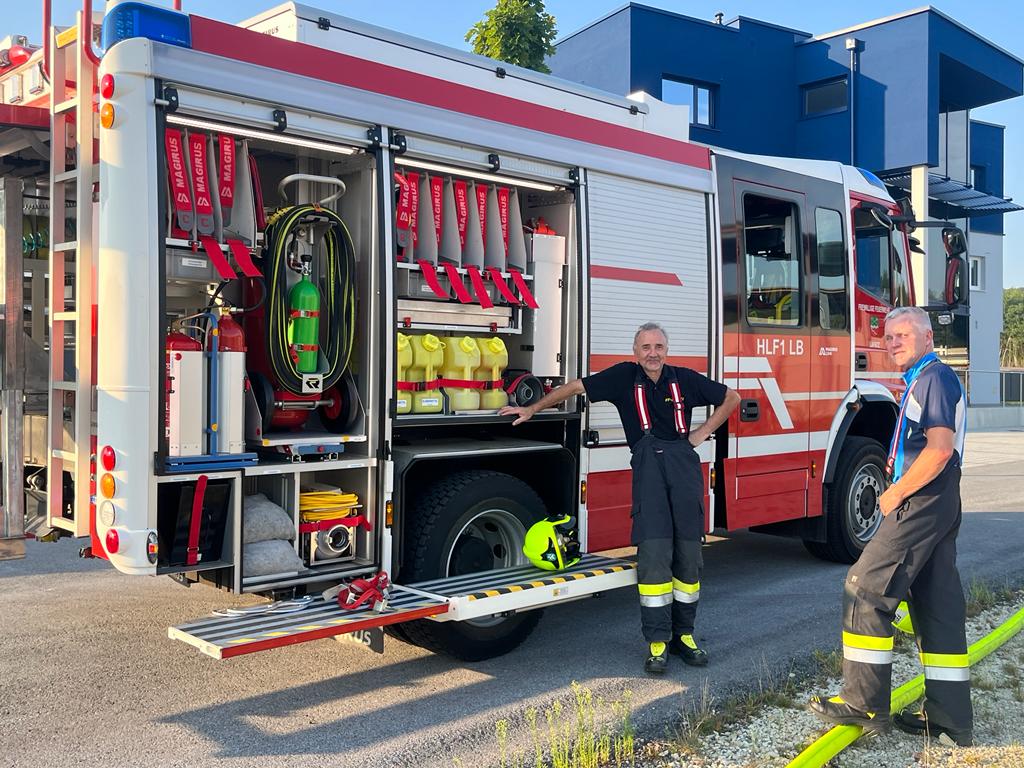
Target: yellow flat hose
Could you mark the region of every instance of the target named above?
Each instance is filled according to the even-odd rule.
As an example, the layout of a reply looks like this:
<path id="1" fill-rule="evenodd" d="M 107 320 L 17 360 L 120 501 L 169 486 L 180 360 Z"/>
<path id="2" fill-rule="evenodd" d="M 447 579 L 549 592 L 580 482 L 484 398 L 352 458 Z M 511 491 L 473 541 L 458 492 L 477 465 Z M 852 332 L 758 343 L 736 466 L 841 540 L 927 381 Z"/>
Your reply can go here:
<path id="1" fill-rule="evenodd" d="M 861 735 L 862 730 L 861 726 L 841 725 L 832 728 L 804 750 L 788 764 L 787 768 L 820 768 L 851 744 Z M 983 638 L 972 644 L 968 650 L 969 663 L 973 666 L 1013 637 L 1024 628 L 1024 608 L 1021 608 L 1005 622 Z M 922 674 L 894 690 L 891 699 L 891 711 L 895 713 L 910 705 L 922 695 L 924 688 L 924 675 Z"/>

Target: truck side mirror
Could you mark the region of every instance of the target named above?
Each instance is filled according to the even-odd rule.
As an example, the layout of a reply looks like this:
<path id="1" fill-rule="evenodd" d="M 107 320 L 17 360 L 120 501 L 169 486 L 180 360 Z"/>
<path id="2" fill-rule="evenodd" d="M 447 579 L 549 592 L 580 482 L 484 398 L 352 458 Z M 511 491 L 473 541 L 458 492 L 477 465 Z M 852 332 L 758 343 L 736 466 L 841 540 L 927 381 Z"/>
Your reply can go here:
<path id="1" fill-rule="evenodd" d="M 968 267 L 967 260 L 960 255 L 949 255 L 946 261 L 946 275 L 944 295 L 945 303 L 951 308 L 959 306 L 966 306 L 968 302 L 967 288 L 968 284 Z"/>
<path id="2" fill-rule="evenodd" d="M 959 228 L 953 227 L 947 227 L 942 229 L 942 239 L 944 248 L 948 258 L 958 257 L 967 252 L 967 243 L 965 235 Z"/>

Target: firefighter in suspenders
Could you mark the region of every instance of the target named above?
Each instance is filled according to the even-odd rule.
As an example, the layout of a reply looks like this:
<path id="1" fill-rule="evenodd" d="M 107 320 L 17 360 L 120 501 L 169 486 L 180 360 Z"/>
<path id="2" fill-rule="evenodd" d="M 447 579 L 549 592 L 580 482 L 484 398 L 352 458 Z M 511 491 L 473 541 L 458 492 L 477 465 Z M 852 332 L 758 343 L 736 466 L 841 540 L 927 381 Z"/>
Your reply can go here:
<path id="1" fill-rule="evenodd" d="M 899 729 L 916 734 L 928 733 L 945 743 L 966 746 L 972 743 L 972 711 L 965 625 L 965 602 L 956 563 L 956 540 L 961 521 L 960 477 L 966 427 L 966 401 L 957 375 L 934 355 L 932 330 L 927 312 L 914 306 L 891 310 L 886 320 L 885 337 L 888 352 L 903 374 L 906 384 L 887 463 L 893 483 L 878 499 L 883 518 L 880 528 L 846 575 L 843 606 L 844 687 L 840 695 L 827 699 L 812 697 L 808 708 L 829 723 L 861 725 L 866 731 L 883 732 L 889 729 L 894 616 L 901 601 L 907 599 L 925 676 L 925 699 L 920 711 L 903 710 L 892 719 Z"/>
<path id="2" fill-rule="evenodd" d="M 504 407 L 501 414 L 517 414 L 516 425 L 574 395 L 585 394 L 589 400 L 613 402 L 619 414 L 632 454 L 632 541 L 638 548 L 638 574 L 642 630 L 649 649 L 644 669 L 656 675 L 665 672 L 669 652 L 680 655 L 688 665 L 704 666 L 709 655 L 695 643 L 693 635 L 702 567 L 701 544 L 705 524 L 703 474 L 695 448 L 712 435 L 739 403 L 738 393 L 690 369 L 666 365 L 669 338 L 659 324 L 647 323 L 636 332 L 633 349 L 637 362 L 622 362 L 596 374 L 564 384 L 530 407 Z M 691 409 L 710 405 L 716 407 L 708 421 L 690 432 Z"/>

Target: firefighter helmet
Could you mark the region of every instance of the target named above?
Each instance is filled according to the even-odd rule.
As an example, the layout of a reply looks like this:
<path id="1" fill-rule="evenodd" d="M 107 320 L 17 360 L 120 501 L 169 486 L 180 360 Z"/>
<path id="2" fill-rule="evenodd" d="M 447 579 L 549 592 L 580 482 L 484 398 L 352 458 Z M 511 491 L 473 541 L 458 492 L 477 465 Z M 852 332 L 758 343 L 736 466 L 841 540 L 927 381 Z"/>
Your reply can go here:
<path id="1" fill-rule="evenodd" d="M 576 521 L 574 517 L 567 515 L 560 517 L 549 517 L 537 522 L 527 531 L 523 551 L 529 560 L 538 568 L 546 570 L 560 570 L 576 564 L 580 558 L 580 545 L 576 537 L 575 527 Z"/>

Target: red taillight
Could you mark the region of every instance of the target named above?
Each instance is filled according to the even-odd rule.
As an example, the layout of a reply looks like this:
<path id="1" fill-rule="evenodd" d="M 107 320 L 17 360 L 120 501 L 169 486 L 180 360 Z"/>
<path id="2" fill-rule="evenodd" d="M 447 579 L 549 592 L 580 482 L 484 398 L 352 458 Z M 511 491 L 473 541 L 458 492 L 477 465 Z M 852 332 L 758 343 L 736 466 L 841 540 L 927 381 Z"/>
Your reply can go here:
<path id="1" fill-rule="evenodd" d="M 101 96 L 105 99 L 109 99 L 113 95 L 114 89 L 114 80 L 112 74 L 106 74 L 101 78 L 100 91 Z"/>
<path id="2" fill-rule="evenodd" d="M 108 553 L 113 554 L 117 553 L 119 549 L 119 536 L 115 528 L 107 531 L 105 538 L 105 546 Z"/>
<path id="3" fill-rule="evenodd" d="M 116 460 L 116 455 L 114 449 L 108 445 L 101 450 L 101 460 L 103 468 L 107 471 L 111 471 L 115 468 Z"/>

